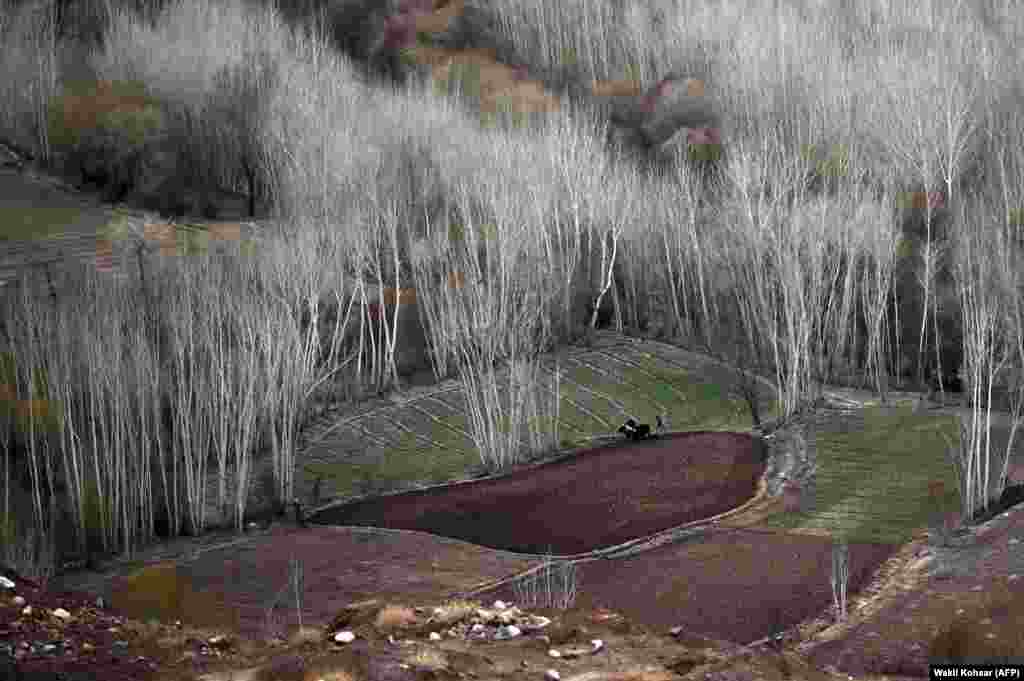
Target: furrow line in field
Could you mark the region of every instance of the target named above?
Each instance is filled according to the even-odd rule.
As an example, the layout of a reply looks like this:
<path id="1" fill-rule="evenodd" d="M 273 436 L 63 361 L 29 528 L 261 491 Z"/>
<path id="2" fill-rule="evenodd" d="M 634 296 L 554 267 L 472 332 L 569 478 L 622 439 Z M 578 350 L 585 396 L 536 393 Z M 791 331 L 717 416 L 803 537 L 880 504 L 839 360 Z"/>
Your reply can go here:
<path id="1" fill-rule="evenodd" d="M 898 518 L 879 517 L 866 510 L 845 504 L 835 510 L 811 514 L 796 526 L 795 530 L 824 530 L 835 531 L 841 529 L 855 530 L 857 534 L 864 535 L 891 536 L 898 534 L 909 536 L 914 530 L 910 515 L 901 524 Z"/>
<path id="2" fill-rule="evenodd" d="M 557 422 L 556 427 L 563 426 L 567 428 L 577 435 L 584 436 L 588 432 L 573 422 L 562 417 L 562 409 L 559 407 L 559 416 Z M 584 414 L 589 415 L 594 418 L 586 408 L 567 397 L 563 394 L 558 394 L 559 402 L 563 401 L 567 402 L 575 409 Z M 549 386 L 544 388 L 552 395 L 555 394 L 553 390 Z"/>
<path id="3" fill-rule="evenodd" d="M 472 443 L 474 440 L 469 433 L 459 428 L 452 426 L 419 405 L 415 403 L 410 403 L 408 406 L 414 410 L 428 417 L 443 428 L 466 438 Z M 426 398 L 422 401 L 427 401 L 434 398 Z"/>
<path id="4" fill-rule="evenodd" d="M 453 404 L 444 398 L 450 395 L 457 400 L 460 398 L 464 402 L 466 397 L 462 391 L 450 393 L 444 395 L 433 395 L 417 402 L 428 404 L 433 403 L 439 405 L 454 414 L 465 414 L 465 409 L 462 404 Z"/>
<path id="5" fill-rule="evenodd" d="M 618 382 L 626 386 L 641 399 L 645 401 L 654 407 L 663 408 L 661 402 L 642 387 L 636 383 L 626 380 L 624 376 L 617 374 L 613 374 L 601 366 L 592 364 L 584 359 L 575 359 L 576 362 L 596 373 L 603 375 L 610 380 Z"/>
<path id="6" fill-rule="evenodd" d="M 692 364 L 676 359 L 671 358 L 667 355 L 669 350 L 675 350 L 680 353 L 686 352 L 672 346 L 664 347 L 660 344 L 647 343 L 644 347 L 638 347 L 629 348 L 642 356 L 646 356 L 657 360 L 669 365 L 675 369 L 691 373 L 699 369 L 699 363 L 695 360 Z"/>
<path id="7" fill-rule="evenodd" d="M 310 446 L 321 442 L 336 429 L 346 427 L 360 420 L 399 408 L 422 399 L 429 399 L 436 395 L 458 391 L 462 388 L 458 386 L 445 386 L 425 392 L 420 393 L 413 397 L 406 400 L 392 398 L 389 402 L 382 404 L 369 410 L 338 419 L 336 414 L 327 414 L 318 418 L 311 430 L 316 430 L 320 425 L 328 426 L 321 432 L 310 436 L 305 445 Z"/>
<path id="8" fill-rule="evenodd" d="M 502 413 L 507 415 L 511 413 L 511 390 L 505 390 L 500 394 L 508 397 L 501 404 Z M 527 449 L 531 446 L 528 437 L 528 433 L 521 431 L 519 435 L 518 447 L 521 449 Z M 510 373 L 506 364 L 501 370 L 499 374 L 499 385 L 501 385 L 500 381 L 509 381 Z M 462 399 L 466 399 L 464 394 Z M 507 382 L 503 385 L 508 386 Z"/>
<path id="9" fill-rule="evenodd" d="M 559 398 L 566 401 L 579 411 L 601 423 L 606 423 L 598 415 L 592 412 L 583 405 L 562 394 L 559 394 Z M 574 430 L 581 433 L 585 433 L 586 432 L 574 426 L 570 422 L 565 422 Z M 548 386 L 548 390 L 553 394 L 554 391 Z M 554 371 L 553 370 L 549 372 L 553 375 Z M 542 371 L 546 368 L 542 366 Z M 560 378 L 565 378 L 563 374 Z"/>
<path id="10" fill-rule="evenodd" d="M 386 449 L 391 447 L 393 444 L 377 436 L 370 432 L 370 430 L 361 424 L 357 422 L 349 426 L 351 428 L 363 434 L 368 439 L 381 446 Z"/>
<path id="11" fill-rule="evenodd" d="M 435 395 L 460 391 L 462 390 L 462 386 L 457 383 L 447 383 L 438 386 L 424 389 L 415 388 L 415 392 L 411 391 L 404 393 L 395 393 L 387 398 L 395 405 L 400 406 L 422 399 L 431 397 Z"/>
<path id="12" fill-rule="evenodd" d="M 736 369 L 717 359 L 701 356 L 687 350 L 656 341 L 650 341 L 640 345 L 634 345 L 631 350 L 643 356 L 651 357 L 676 369 L 692 374 L 696 373 L 706 375 L 710 368 L 734 374 Z M 774 393 L 776 388 L 772 381 L 757 375 L 757 380 L 759 384 L 771 389 Z M 670 354 L 681 355 L 690 359 L 689 361 L 677 358 L 670 358 Z"/>
<path id="13" fill-rule="evenodd" d="M 629 413 L 625 404 L 617 400 L 611 395 L 604 392 L 577 382 L 567 376 L 566 380 L 568 380 L 584 390 L 593 394 L 608 402 L 623 413 L 634 418 L 640 418 L 635 414 Z M 583 366 L 586 366 L 574 358 L 570 360 Z"/>
<path id="14" fill-rule="evenodd" d="M 877 483 L 861 491 L 850 491 L 850 487 L 864 480 L 873 480 L 868 478 L 862 478 L 855 483 L 848 478 L 844 478 L 840 476 L 829 476 L 818 479 L 818 490 L 824 493 L 830 491 L 840 491 L 845 498 L 855 498 L 870 499 L 882 497 L 895 493 L 903 493 L 915 495 L 923 489 L 924 485 L 919 486 L 907 484 L 885 484 L 886 478 L 874 478 Z"/>
<path id="15" fill-rule="evenodd" d="M 317 423 L 318 427 L 322 422 L 325 427 L 322 431 L 315 434 L 309 434 L 304 444 L 307 447 L 311 447 L 320 443 L 333 433 L 340 429 L 349 428 L 365 416 L 373 414 L 394 408 L 392 405 L 385 405 L 374 409 L 367 412 L 361 413 L 337 420 L 330 416 L 323 416 Z M 316 429 L 315 425 L 312 430 Z"/>
<path id="16" fill-rule="evenodd" d="M 578 436 L 585 436 L 589 433 L 573 422 L 561 416 L 561 410 L 559 410 L 560 415 L 557 421 L 556 427 L 564 427 L 568 429 Z M 569 398 L 561 397 L 564 401 L 572 402 Z M 581 411 L 584 411 L 583 407 L 577 406 L 575 407 Z"/>
<path id="17" fill-rule="evenodd" d="M 626 381 L 620 374 L 614 374 L 604 367 L 598 364 L 594 364 L 588 361 L 593 356 L 610 356 L 602 351 L 592 351 L 572 358 L 574 362 L 587 368 L 612 380 L 634 387 L 639 388 L 636 384 Z"/>
<path id="18" fill-rule="evenodd" d="M 560 379 L 572 384 L 579 389 L 588 392 L 617 406 L 623 411 L 625 411 L 624 407 L 625 406 L 615 402 L 609 397 L 603 395 L 598 391 L 594 390 L 575 381 L 571 378 L 567 376 L 562 376 Z M 587 413 L 595 419 L 606 428 L 612 428 L 611 424 L 599 415 L 588 411 Z"/>
<path id="19" fill-rule="evenodd" d="M 633 384 L 621 379 L 603 372 L 592 364 L 578 360 L 572 360 L 580 370 L 592 372 L 594 376 L 593 382 L 587 379 L 587 383 L 597 387 L 603 387 L 622 399 L 628 400 L 630 407 L 640 409 L 643 413 L 653 409 L 660 412 L 663 408 L 661 403 L 655 398 L 647 394 Z M 642 418 L 627 408 L 626 402 L 622 402 L 622 411 L 635 418 Z"/>
<path id="20" fill-rule="evenodd" d="M 519 436 L 519 443 L 520 448 L 528 449 L 530 445 L 528 432 L 522 432 Z M 465 413 L 465 408 L 461 409 L 453 406 L 439 399 L 434 399 L 442 404 L 443 406 L 455 412 Z M 506 402 L 502 407 L 506 414 L 508 413 L 508 403 Z M 509 371 L 505 370 L 502 370 L 501 375 L 507 377 Z M 467 438 L 471 441 L 474 439 L 467 433 L 464 433 Z M 455 431 L 461 433 L 464 431 L 458 430 Z M 465 395 L 463 392 L 463 397 L 465 400 Z M 449 427 L 454 429 L 454 425 Z"/>
<path id="21" fill-rule="evenodd" d="M 618 355 L 614 355 L 600 349 L 597 353 L 614 361 L 620 362 L 621 364 L 629 366 L 655 381 L 659 378 L 652 374 L 645 369 L 642 364 Z M 681 392 L 671 383 L 664 383 L 665 387 L 683 402 L 688 402 L 689 398 Z"/>
<path id="22" fill-rule="evenodd" d="M 444 448 L 444 445 L 421 433 L 415 431 L 401 423 L 397 418 L 391 419 L 391 423 L 400 430 L 410 435 L 420 441 L 424 441 L 430 443 L 430 445 L 436 448 Z"/>

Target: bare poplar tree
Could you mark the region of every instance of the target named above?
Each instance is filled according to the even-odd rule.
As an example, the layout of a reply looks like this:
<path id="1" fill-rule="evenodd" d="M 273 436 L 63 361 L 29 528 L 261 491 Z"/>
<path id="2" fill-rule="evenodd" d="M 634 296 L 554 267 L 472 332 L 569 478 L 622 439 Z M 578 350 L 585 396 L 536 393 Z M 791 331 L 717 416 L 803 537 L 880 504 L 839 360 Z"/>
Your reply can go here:
<path id="1" fill-rule="evenodd" d="M 592 330 L 596 328 L 598 312 L 603 299 L 613 285 L 613 274 L 619 247 L 619 243 L 626 225 L 632 216 L 635 203 L 637 199 L 636 188 L 639 183 L 639 175 L 634 169 L 633 173 L 617 175 L 615 184 L 592 196 L 587 206 L 590 211 L 590 240 L 598 239 L 600 243 L 600 267 L 598 273 L 600 282 L 589 325 Z"/>
<path id="2" fill-rule="evenodd" d="M 884 343 L 887 319 L 887 299 L 893 284 L 893 272 L 897 234 L 895 222 L 891 218 L 886 221 L 884 213 L 876 221 L 875 228 L 866 231 L 864 264 L 860 271 L 859 289 L 861 305 L 867 328 L 865 371 L 874 378 L 874 384 L 884 403 L 888 386 L 888 370 L 886 364 Z M 883 196 L 881 205 L 886 205 L 887 201 Z"/>
<path id="3" fill-rule="evenodd" d="M 1010 427 L 995 493 L 1000 494 L 1006 489 L 1009 466 L 1024 411 L 1024 250 L 1021 245 L 1019 216 L 1015 219 L 1014 213 L 1024 202 L 1024 194 L 1019 181 L 1024 168 L 1024 155 L 1020 151 L 1021 115 L 1015 110 L 991 112 L 988 123 L 987 148 L 984 157 L 992 171 L 992 179 L 986 188 L 991 193 L 983 192 L 975 210 L 987 210 L 986 238 L 990 240 L 993 251 L 990 261 L 1002 298 L 999 309 L 1005 335 L 1005 371 L 1001 381 L 1007 393 Z"/>
<path id="4" fill-rule="evenodd" d="M 988 508 L 991 448 L 992 390 L 997 377 L 1020 346 L 1014 342 L 1013 316 L 1006 314 L 1007 305 L 1015 305 L 1017 293 L 998 267 L 999 253 L 1011 247 L 1004 236 L 1004 230 L 991 228 L 993 220 L 987 215 L 980 201 L 972 200 L 975 209 L 968 214 L 967 201 L 960 205 L 959 240 L 956 257 L 956 279 L 963 317 L 964 333 L 964 371 L 969 392 L 970 418 L 961 428 L 961 449 L 962 486 L 965 518 L 970 518 L 979 507 Z"/>
<path id="5" fill-rule="evenodd" d="M 849 574 L 849 546 L 846 540 L 834 542 L 832 554 L 832 569 L 831 584 L 838 621 L 844 621 L 847 616 L 847 585 Z"/>

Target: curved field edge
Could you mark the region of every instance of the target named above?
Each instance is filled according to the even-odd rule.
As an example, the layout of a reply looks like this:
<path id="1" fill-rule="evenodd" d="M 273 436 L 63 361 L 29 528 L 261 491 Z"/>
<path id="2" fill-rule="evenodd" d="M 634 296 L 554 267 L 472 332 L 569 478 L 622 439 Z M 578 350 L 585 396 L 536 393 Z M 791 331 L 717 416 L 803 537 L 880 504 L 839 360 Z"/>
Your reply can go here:
<path id="1" fill-rule="evenodd" d="M 585 454 L 468 482 L 338 504 L 319 512 L 311 519 L 318 524 L 341 526 L 367 526 L 416 530 L 461 539 L 475 544 L 523 554 L 555 553 L 563 557 L 615 550 L 639 538 L 650 537 L 735 510 L 758 492 L 758 481 L 764 470 L 764 461 L 757 437 L 747 434 L 704 431 L 671 435 L 655 440 L 592 449 Z"/>
<path id="2" fill-rule="evenodd" d="M 628 341 L 591 348 L 575 348 L 559 354 L 559 408 L 557 448 L 526 459 L 530 461 L 542 460 L 594 445 L 593 441 L 616 435 L 615 430 L 629 415 L 652 424 L 659 413 L 667 415 L 671 429 L 750 432 L 751 418 L 744 402 L 731 389 L 707 382 L 706 369 L 681 358 L 678 348 L 654 342 L 644 343 L 641 351 Z M 346 421 L 343 427 L 332 426 L 324 436 L 312 440 L 299 454 L 295 488 L 299 497 L 323 503 L 472 477 L 483 472 L 482 463 L 469 437 L 470 425 L 461 388 L 407 399 Z M 550 395 L 556 356 L 550 356 L 542 379 Z M 778 413 L 776 402 L 765 398 L 762 408 L 769 418 Z M 553 425 L 550 420 L 540 420 L 541 429 L 550 440 Z"/>

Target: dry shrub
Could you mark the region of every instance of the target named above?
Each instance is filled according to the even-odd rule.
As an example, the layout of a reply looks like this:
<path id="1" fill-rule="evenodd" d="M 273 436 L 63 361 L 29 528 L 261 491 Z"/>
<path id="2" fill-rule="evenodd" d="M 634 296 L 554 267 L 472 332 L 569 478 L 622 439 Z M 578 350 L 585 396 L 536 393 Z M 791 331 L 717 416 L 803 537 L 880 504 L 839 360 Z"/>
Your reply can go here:
<path id="1" fill-rule="evenodd" d="M 382 633 L 391 633 L 415 623 L 417 618 L 414 611 L 408 607 L 392 605 L 388 605 L 378 613 L 375 622 L 375 628 Z"/>

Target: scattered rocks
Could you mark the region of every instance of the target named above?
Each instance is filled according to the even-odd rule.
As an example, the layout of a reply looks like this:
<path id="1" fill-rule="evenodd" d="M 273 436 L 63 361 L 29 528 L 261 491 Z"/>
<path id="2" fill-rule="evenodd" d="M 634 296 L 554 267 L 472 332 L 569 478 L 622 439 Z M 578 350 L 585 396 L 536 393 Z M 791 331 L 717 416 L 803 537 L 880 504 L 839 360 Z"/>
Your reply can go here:
<path id="1" fill-rule="evenodd" d="M 467 602 L 435 608 L 428 614 L 424 608 L 399 608 L 395 606 L 381 606 L 377 601 L 366 601 L 349 605 L 338 614 L 328 628 L 333 641 L 350 644 L 357 636 L 350 629 L 370 623 L 370 614 L 373 613 L 372 630 L 380 634 L 387 633 L 390 642 L 396 632 L 417 632 L 433 640 L 440 640 L 445 637 L 473 641 L 498 641 L 510 639 L 540 631 L 552 621 L 548 618 L 524 613 L 517 607 L 510 607 L 501 601 L 496 601 L 492 609 L 474 608 Z"/>
<path id="2" fill-rule="evenodd" d="M 571 610 L 549 617 L 525 612 L 514 605 L 497 600 L 487 608 L 474 601 L 449 601 L 437 607 L 407 607 L 374 599 L 345 605 L 318 637 L 300 642 L 295 638 L 274 646 L 262 645 L 256 656 L 231 634 L 191 634 L 179 625 L 141 625 L 94 608 L 95 598 L 38 591 L 16 581 L 14 589 L 0 590 L 0 632 L 17 631 L 17 637 L 0 645 L 0 671 L 5 663 L 18 673 L 69 669 L 67 660 L 87 660 L 89 672 L 111 681 L 149 678 L 150 673 L 172 664 L 183 680 L 224 681 L 234 678 L 278 678 L 272 672 L 288 678 L 362 678 L 367 669 L 398 681 L 419 681 L 425 678 L 484 678 L 505 673 L 499 670 L 527 672 L 529 678 L 574 681 L 663 681 L 694 673 L 704 678 L 775 678 L 770 672 L 783 659 L 794 668 L 794 678 L 830 678 L 811 669 L 791 652 L 781 653 L 707 639 L 674 627 L 661 636 L 640 628 L 622 629 L 623 616 L 603 609 L 587 612 Z M 138 631 L 157 632 L 173 648 L 156 658 L 138 647 Z M 32 618 L 12 616 L 15 589 L 24 602 L 36 604 Z"/>
<path id="3" fill-rule="evenodd" d="M 125 639 L 124 620 L 93 608 L 94 599 L 75 594 L 50 592 L 29 581 L 5 577 L 0 593 L 0 679 L 29 678 L 72 678 L 84 668 L 102 670 L 97 677 L 108 681 L 125 681 L 143 678 L 153 670 L 153 661 L 143 656 L 128 654 L 130 644 Z"/>

